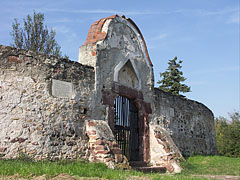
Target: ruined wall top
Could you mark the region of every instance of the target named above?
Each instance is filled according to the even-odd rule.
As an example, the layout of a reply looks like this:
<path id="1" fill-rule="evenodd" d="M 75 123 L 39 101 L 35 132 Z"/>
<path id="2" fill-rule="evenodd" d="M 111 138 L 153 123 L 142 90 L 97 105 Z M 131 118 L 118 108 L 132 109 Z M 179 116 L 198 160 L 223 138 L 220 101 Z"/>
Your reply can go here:
<path id="1" fill-rule="evenodd" d="M 144 53 L 145 58 L 148 64 L 148 65 L 153 66 L 153 65 L 150 59 L 145 41 L 142 34 L 137 26 L 130 18 L 126 18 L 125 16 L 115 15 L 109 17 L 103 18 L 93 23 L 90 28 L 88 34 L 87 38 L 85 42 L 82 46 L 88 46 L 88 50 L 92 49 L 91 50 L 91 56 L 96 56 L 96 44 L 99 42 L 107 39 L 110 32 L 111 31 L 112 31 L 111 23 L 114 21 L 114 22 L 123 23 L 129 27 L 136 35 L 138 39 L 139 45 L 140 43 L 141 48 Z M 80 51 L 79 58 L 79 62 L 82 63 L 81 60 L 82 56 Z M 93 46 L 94 47 L 93 49 L 89 48 L 89 46 Z M 87 64 L 90 65 L 95 66 L 92 64 Z"/>

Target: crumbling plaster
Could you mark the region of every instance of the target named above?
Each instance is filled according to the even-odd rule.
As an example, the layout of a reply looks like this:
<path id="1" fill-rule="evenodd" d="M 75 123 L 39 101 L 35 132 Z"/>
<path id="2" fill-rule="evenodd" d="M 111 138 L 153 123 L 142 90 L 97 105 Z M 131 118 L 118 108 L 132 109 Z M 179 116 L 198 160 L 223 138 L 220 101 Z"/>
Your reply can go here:
<path id="1" fill-rule="evenodd" d="M 91 118 L 92 110 L 92 106 L 91 102 L 94 98 L 92 91 L 94 87 L 94 69 L 91 67 L 83 66 L 78 63 L 54 57 L 4 46 L 0 46 L 0 124 L 1 128 L 0 135 L 0 154 L 5 158 L 12 158 L 16 157 L 21 153 L 25 153 L 26 155 L 35 159 L 60 159 L 65 158 L 70 159 L 85 158 L 86 154 L 88 138 L 85 134 L 85 128 L 84 124 L 85 120 Z M 73 87 L 72 92 L 65 92 L 65 94 L 52 94 L 54 87 L 57 93 L 61 88 L 62 93 L 64 88 L 68 87 L 66 83 Z M 62 82 L 61 87 L 55 87 L 53 81 Z"/>
<path id="2" fill-rule="evenodd" d="M 155 98 L 153 108 L 153 112 L 151 122 L 154 124 L 164 128 L 171 136 L 176 145 L 183 154 L 188 156 L 192 154 L 206 154 L 211 155 L 217 153 L 214 124 L 214 116 L 210 109 L 204 105 L 198 102 L 190 100 L 184 97 L 180 97 L 169 94 L 162 91 L 158 89 L 155 89 Z"/>
<path id="3" fill-rule="evenodd" d="M 54 160 L 64 158 L 72 159 L 85 158 L 91 161 L 100 161 L 105 163 L 110 167 L 114 167 L 119 163 L 128 166 L 128 162 L 113 138 L 112 131 L 114 127 L 114 99 L 120 95 L 129 98 L 135 103 L 138 110 L 139 138 L 139 152 L 140 160 L 151 163 L 156 166 L 166 166 L 169 172 L 180 172 L 180 168 L 177 159 L 182 158 L 181 153 L 185 155 L 196 154 L 216 154 L 216 146 L 213 114 L 205 105 L 180 96 L 174 96 L 154 88 L 153 67 L 147 51 L 146 44 L 140 31 L 131 19 L 116 15 L 95 22 L 90 28 L 86 42 L 79 48 L 79 63 L 54 57 L 4 46 L 0 46 L 0 126 L 5 128 L 0 131 L 0 155 L 6 158 L 14 158 L 22 152 L 36 159 L 50 158 Z"/>
<path id="4" fill-rule="evenodd" d="M 101 102 L 102 93 L 102 89 L 107 90 L 111 90 L 113 81 L 122 84 L 119 81 L 118 74 L 122 67 L 129 61 L 132 63 L 133 68 L 138 80 L 138 84 L 137 89 L 142 91 L 146 102 L 151 102 L 153 97 L 152 92 L 154 84 L 153 73 L 152 65 L 147 54 L 144 44 L 145 43 L 135 26 L 126 19 L 122 17 L 116 16 L 115 18 L 106 20 L 103 24 L 101 28 L 100 32 L 104 32 L 106 35 L 104 39 L 96 40 L 92 42 L 88 35 L 87 40 L 84 45 L 80 47 L 79 52 L 79 62 L 83 64 L 92 65 L 95 69 L 95 78 L 96 82 L 95 86 L 96 92 L 97 102 Z M 101 113 L 102 112 L 96 112 L 99 119 Z M 106 115 L 105 117 L 100 118 L 101 119 L 107 119 Z M 101 23 L 101 19 L 100 21 L 93 24 Z M 92 33 L 91 28 L 88 33 Z M 89 50 L 92 50 L 92 53 L 89 53 Z"/>

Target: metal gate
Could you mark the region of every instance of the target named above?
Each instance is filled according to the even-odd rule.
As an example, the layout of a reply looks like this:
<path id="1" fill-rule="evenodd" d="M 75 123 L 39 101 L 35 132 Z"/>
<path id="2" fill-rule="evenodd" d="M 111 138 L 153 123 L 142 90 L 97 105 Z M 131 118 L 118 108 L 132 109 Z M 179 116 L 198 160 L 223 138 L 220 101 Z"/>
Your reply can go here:
<path id="1" fill-rule="evenodd" d="M 138 117 L 138 111 L 134 103 L 129 99 L 125 97 L 121 96 L 115 99 L 114 104 L 115 115 L 114 118 L 114 134 L 117 142 L 122 150 L 124 155 L 128 158 L 129 161 L 135 161 L 139 160 L 139 138 Z"/>

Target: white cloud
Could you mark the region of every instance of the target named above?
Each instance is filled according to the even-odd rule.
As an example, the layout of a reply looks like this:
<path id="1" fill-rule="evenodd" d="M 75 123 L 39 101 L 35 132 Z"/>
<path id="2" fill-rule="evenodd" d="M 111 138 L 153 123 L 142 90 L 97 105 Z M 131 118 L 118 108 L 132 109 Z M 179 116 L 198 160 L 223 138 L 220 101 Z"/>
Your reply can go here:
<path id="1" fill-rule="evenodd" d="M 165 38 L 169 36 L 167 33 L 161 33 L 157 35 L 152 37 L 146 38 L 148 42 L 149 41 L 156 40 L 160 40 Z"/>
<path id="2" fill-rule="evenodd" d="M 169 36 L 168 35 L 167 33 L 166 33 L 162 33 L 164 34 L 160 34 L 154 38 L 157 40 L 163 39 Z"/>
<path id="3" fill-rule="evenodd" d="M 205 70 L 191 72 L 191 74 L 205 74 L 212 73 L 210 74 L 215 73 L 221 73 L 228 72 L 239 71 L 240 69 L 240 67 L 238 66 L 233 66 L 231 67 L 223 67 L 208 69 L 203 69 Z"/>
<path id="4" fill-rule="evenodd" d="M 73 32 L 72 31 L 71 29 L 65 26 L 55 26 L 53 29 L 58 33 L 56 34 L 61 34 L 66 37 L 67 37 L 67 41 L 69 42 L 74 41 L 77 36 L 77 34 Z"/>
<path id="5" fill-rule="evenodd" d="M 216 15 L 222 15 L 234 13 L 238 12 L 240 10 L 236 7 L 226 7 L 226 8 L 215 10 L 206 10 L 200 9 L 195 12 L 198 12 L 199 15 L 207 16 Z"/>
<path id="6" fill-rule="evenodd" d="M 160 12 L 146 11 L 123 11 L 119 10 L 105 9 L 101 9 L 85 10 L 77 10 L 61 9 L 48 8 L 44 8 L 39 10 L 42 10 L 40 11 L 51 12 L 58 12 L 67 13 L 84 14 L 118 14 L 135 15 L 152 14 L 157 14 Z"/>
<path id="7" fill-rule="evenodd" d="M 53 28 L 56 32 L 64 34 L 66 34 L 70 32 L 70 29 L 68 27 L 64 26 L 54 26 Z"/>
<path id="8" fill-rule="evenodd" d="M 240 22 L 240 16 L 239 11 L 238 13 L 234 13 L 234 14 L 230 16 L 226 23 L 231 24 L 239 24 Z"/>
<path id="9" fill-rule="evenodd" d="M 153 15 L 157 14 L 161 15 L 180 14 L 185 14 L 199 16 L 227 16 L 228 20 L 227 19 L 227 23 L 239 23 L 239 8 L 235 7 L 228 7 L 224 8 L 215 10 L 201 9 L 178 9 L 166 11 L 158 10 L 160 11 L 148 11 L 128 10 L 124 11 L 120 10 L 108 9 L 65 9 L 47 8 L 43 8 L 35 9 L 42 12 L 54 12 L 63 13 L 84 14 L 113 14 L 134 15 Z M 73 21 L 68 19 L 64 19 L 62 20 L 56 20 L 56 22 L 64 22 L 62 23 Z M 162 39 L 162 36 L 158 38 Z"/>
<path id="10" fill-rule="evenodd" d="M 59 19 L 53 19 L 47 20 L 47 23 L 66 23 L 73 22 L 73 20 L 68 18 L 63 18 Z"/>

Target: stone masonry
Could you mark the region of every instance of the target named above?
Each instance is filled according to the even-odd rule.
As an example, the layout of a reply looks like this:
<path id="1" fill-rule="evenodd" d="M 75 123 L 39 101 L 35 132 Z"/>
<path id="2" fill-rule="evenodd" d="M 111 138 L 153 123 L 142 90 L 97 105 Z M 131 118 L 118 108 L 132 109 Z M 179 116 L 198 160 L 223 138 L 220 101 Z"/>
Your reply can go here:
<path id="1" fill-rule="evenodd" d="M 170 172 L 180 172 L 179 159 L 183 159 L 182 155 L 201 154 L 216 154 L 216 146 L 213 114 L 205 105 L 180 96 L 174 96 L 154 88 L 153 66 L 148 53 L 146 44 L 139 29 L 131 19 L 123 16 L 115 15 L 97 21 L 91 26 L 86 41 L 79 49 L 79 58 L 77 62 L 0 45 L 0 52 L 0 158 L 15 158 L 22 154 L 37 160 L 46 159 L 54 160 L 59 159 L 85 159 L 104 163 L 111 168 L 121 167 L 125 169 L 129 168 L 130 160 L 126 158 L 116 137 L 125 138 L 126 135 L 116 134 L 116 104 L 115 100 L 119 97 L 127 98 L 136 108 L 136 116 L 134 120 L 129 116 L 127 122 L 137 122 L 134 131 L 130 129 L 128 133 L 136 133 L 137 147 L 123 150 L 128 151 L 137 150 L 131 153 L 140 161 L 155 167 L 159 166 L 164 167 Z M 125 106 L 131 114 L 130 106 Z M 126 143 L 131 140 L 125 139 Z M 130 127 L 121 127 L 126 129 Z M 131 143 L 127 145 L 131 147 Z"/>
<path id="2" fill-rule="evenodd" d="M 4 46 L 0 46 L 0 97 L 1 101 L 0 108 L 0 124 L 1 128 L 0 135 L 0 143 L 1 155 L 5 158 L 15 158 L 21 153 L 25 153 L 30 157 L 37 159 L 60 159 L 65 158 L 69 159 L 85 157 L 86 153 L 88 139 L 85 133 L 85 128 L 84 124 L 86 119 L 91 117 L 91 108 L 92 94 L 91 90 L 94 85 L 94 68 L 83 66 L 75 62 L 57 58 Z M 67 86 L 62 85 L 61 82 L 65 82 L 72 85 L 72 89 Z M 66 92 L 58 94 L 59 89 L 63 90 L 64 87 Z M 51 95 L 53 90 L 56 90 L 55 95 Z M 54 88 L 53 83 L 56 84 Z"/>

